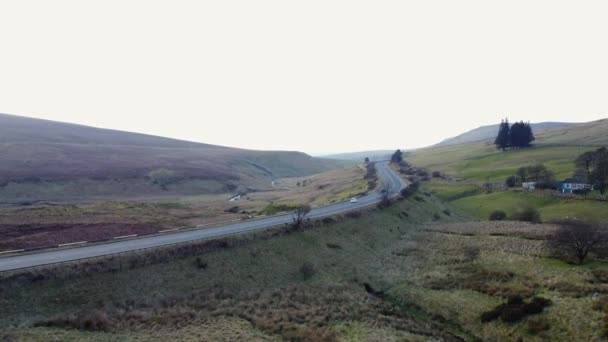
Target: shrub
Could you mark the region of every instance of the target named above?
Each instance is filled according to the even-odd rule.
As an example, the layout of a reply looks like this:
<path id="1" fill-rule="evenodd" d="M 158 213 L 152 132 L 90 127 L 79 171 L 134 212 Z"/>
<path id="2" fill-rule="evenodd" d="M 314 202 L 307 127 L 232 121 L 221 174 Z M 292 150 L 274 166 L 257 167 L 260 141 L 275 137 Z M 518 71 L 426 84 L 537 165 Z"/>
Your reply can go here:
<path id="1" fill-rule="evenodd" d="M 508 299 L 507 303 L 501 304 L 492 310 L 482 313 L 481 318 L 481 322 L 489 322 L 499 318 L 505 322 L 517 322 L 529 315 L 542 313 L 545 307 L 551 305 L 551 301 L 541 297 L 535 297 L 529 303 L 525 303 L 523 299 L 519 296 L 513 296 Z"/>
<path id="2" fill-rule="evenodd" d="M 230 208 L 225 210 L 225 212 L 230 213 L 237 213 L 239 211 L 239 207 L 238 206 L 234 206 Z"/>
<path id="3" fill-rule="evenodd" d="M 432 177 L 435 178 L 441 178 L 442 176 L 441 172 L 439 171 L 433 171 L 432 173 Z"/>
<path id="4" fill-rule="evenodd" d="M 447 216 L 451 216 L 451 211 L 446 209 L 442 211 L 444 212 L 443 213 Z"/>
<path id="5" fill-rule="evenodd" d="M 402 189 L 400 193 L 403 198 L 407 198 L 411 196 L 418 191 L 419 186 L 419 182 L 418 181 L 414 181 L 410 183 L 406 188 Z"/>
<path id="6" fill-rule="evenodd" d="M 469 246 L 465 248 L 463 253 L 466 261 L 470 261 L 471 262 L 479 258 L 480 254 L 480 249 L 476 247 L 470 246 Z"/>
<path id="7" fill-rule="evenodd" d="M 501 221 L 506 219 L 507 215 L 504 211 L 500 210 L 495 210 L 490 213 L 489 218 L 490 221 Z"/>
<path id="8" fill-rule="evenodd" d="M 434 215 L 433 213 L 433 220 L 437 221 L 441 219 L 441 216 L 439 214 L 435 213 Z"/>
<path id="9" fill-rule="evenodd" d="M 342 249 L 341 245 L 333 243 L 328 243 L 325 245 L 329 248 L 334 249 Z"/>
<path id="10" fill-rule="evenodd" d="M 200 269 L 206 269 L 207 267 L 207 263 L 203 261 L 200 257 L 197 257 L 196 260 L 196 266 Z"/>
<path id="11" fill-rule="evenodd" d="M 316 272 L 314 265 L 308 262 L 306 262 L 300 267 L 299 271 L 305 281 L 311 278 Z"/>
<path id="12" fill-rule="evenodd" d="M 516 186 L 517 184 L 518 178 L 515 176 L 509 176 L 505 181 L 505 185 L 508 187 L 512 188 Z"/>
<path id="13" fill-rule="evenodd" d="M 526 207 L 515 212 L 512 216 L 513 220 L 534 223 L 542 223 L 542 221 L 540 213 L 536 208 L 530 207 Z"/>

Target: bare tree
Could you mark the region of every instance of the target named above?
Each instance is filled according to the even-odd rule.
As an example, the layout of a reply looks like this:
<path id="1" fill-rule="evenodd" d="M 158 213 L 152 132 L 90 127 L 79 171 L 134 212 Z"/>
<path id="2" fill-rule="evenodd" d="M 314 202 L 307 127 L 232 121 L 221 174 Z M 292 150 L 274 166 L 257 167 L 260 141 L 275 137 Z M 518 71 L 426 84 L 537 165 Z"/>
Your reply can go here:
<path id="1" fill-rule="evenodd" d="M 390 195 L 391 195 L 390 191 L 390 187 L 388 184 L 384 184 L 381 193 L 381 202 L 377 205 L 381 208 L 389 207 L 391 204 L 391 200 Z"/>
<path id="2" fill-rule="evenodd" d="M 582 264 L 590 252 L 596 251 L 604 246 L 608 240 L 608 235 L 605 228 L 594 224 L 572 219 L 557 222 L 560 226 L 550 237 L 549 242 L 554 251 L 560 254 L 565 254 L 577 258 L 578 264 Z"/>
<path id="3" fill-rule="evenodd" d="M 293 226 L 297 228 L 301 227 L 306 217 L 310 212 L 312 208 L 308 205 L 304 204 L 299 206 L 294 210 L 293 215 Z"/>

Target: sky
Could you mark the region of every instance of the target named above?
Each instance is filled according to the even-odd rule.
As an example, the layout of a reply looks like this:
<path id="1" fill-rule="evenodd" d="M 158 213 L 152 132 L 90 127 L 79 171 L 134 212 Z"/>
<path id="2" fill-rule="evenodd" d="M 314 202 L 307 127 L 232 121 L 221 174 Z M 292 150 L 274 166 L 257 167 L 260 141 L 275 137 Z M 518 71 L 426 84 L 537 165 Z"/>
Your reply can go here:
<path id="1" fill-rule="evenodd" d="M 215 144 L 263 150 L 298 150 L 316 154 L 365 150 L 424 147 L 481 125 L 498 123 L 503 116 L 512 120 L 584 122 L 608 117 L 608 49 L 606 44 L 608 3 L 604 1 L 353 1 L 224 0 L 220 1 L 61 1 L 19 1 L 0 2 L 0 112 L 151 134 Z"/>

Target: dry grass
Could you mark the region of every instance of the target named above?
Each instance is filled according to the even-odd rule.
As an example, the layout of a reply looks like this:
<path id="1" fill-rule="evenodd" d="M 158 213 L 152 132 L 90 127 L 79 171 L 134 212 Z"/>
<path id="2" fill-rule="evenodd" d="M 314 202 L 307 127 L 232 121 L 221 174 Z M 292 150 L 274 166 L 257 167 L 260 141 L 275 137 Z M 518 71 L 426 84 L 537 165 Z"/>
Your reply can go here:
<path id="1" fill-rule="evenodd" d="M 349 198 L 360 194 L 366 190 L 366 183 L 363 179 L 364 171 L 359 167 L 342 168 L 308 177 L 306 186 L 249 193 L 240 200 L 229 203 L 230 194 L 189 196 L 176 198 L 142 198 L 138 200 L 106 201 L 63 203 L 46 203 L 29 206 L 8 207 L 0 208 L 0 234 L 3 238 L 0 242 L 0 250 L 6 250 L 47 246 L 78 241 L 93 241 L 134 234 L 144 235 L 171 228 L 194 227 L 201 225 L 210 225 L 243 219 L 259 214 L 271 203 L 275 205 L 290 205 L 306 203 L 315 206 L 319 206 Z M 295 179 L 278 180 L 277 184 L 290 184 L 298 181 Z"/>
<path id="2" fill-rule="evenodd" d="M 474 222 L 458 224 L 428 224 L 420 227 L 404 254 L 405 262 L 417 260 L 419 265 L 411 270 L 409 283 L 395 290 L 395 294 L 422 307 L 425 311 L 434 313 L 449 321 L 455 321 L 482 339 L 515 340 L 521 336 L 526 340 L 601 340 L 603 334 L 596 328 L 602 324 L 602 312 L 593 311 L 594 296 L 608 294 L 605 274 L 607 267 L 601 262 L 591 263 L 584 267 L 578 267 L 552 258 L 543 238 L 557 227 L 550 225 L 534 225 L 517 222 Z M 491 310 L 513 295 L 529 299 L 537 295 L 549 299 L 554 303 L 544 313 L 517 323 L 494 322 L 482 323 L 480 319 L 481 314 Z M 465 250 L 472 247 L 480 249 L 480 256 L 474 260 L 466 259 Z"/>

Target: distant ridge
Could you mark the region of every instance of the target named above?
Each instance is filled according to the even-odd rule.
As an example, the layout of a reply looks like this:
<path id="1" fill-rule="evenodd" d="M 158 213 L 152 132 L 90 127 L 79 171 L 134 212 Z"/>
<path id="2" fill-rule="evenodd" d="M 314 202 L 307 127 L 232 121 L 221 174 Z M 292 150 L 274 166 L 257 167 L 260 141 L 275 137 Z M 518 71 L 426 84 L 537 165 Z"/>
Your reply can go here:
<path id="1" fill-rule="evenodd" d="M 494 140 L 498 132 L 499 124 L 482 126 L 459 135 L 451 138 L 446 139 L 435 145 L 436 146 L 444 146 L 464 143 L 490 140 Z M 555 122 L 544 122 L 540 123 L 532 123 L 531 125 L 535 135 L 537 135 L 547 130 L 563 128 L 576 125 L 575 123 Z"/>
<path id="2" fill-rule="evenodd" d="M 342 160 L 359 161 L 363 161 L 367 157 L 372 160 L 377 159 L 383 159 L 389 156 L 395 151 L 393 150 L 371 150 L 369 151 L 362 151 L 341 153 L 337 154 L 325 155 L 322 157 L 333 159 Z"/>

